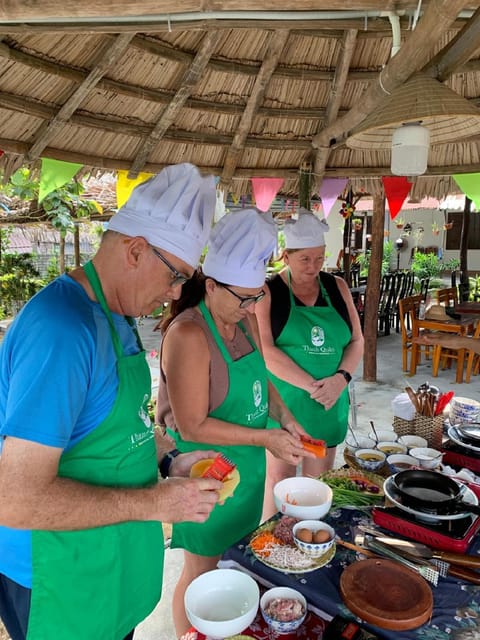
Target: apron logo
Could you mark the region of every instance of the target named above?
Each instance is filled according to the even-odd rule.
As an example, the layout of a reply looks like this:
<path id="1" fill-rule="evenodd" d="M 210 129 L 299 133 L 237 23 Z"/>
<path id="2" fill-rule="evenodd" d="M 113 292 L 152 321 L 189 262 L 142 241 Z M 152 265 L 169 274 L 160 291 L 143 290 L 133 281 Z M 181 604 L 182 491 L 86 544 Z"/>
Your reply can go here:
<path id="1" fill-rule="evenodd" d="M 145 394 L 143 402 L 139 410 L 138 415 L 144 424 L 147 429 L 153 429 L 152 422 L 148 412 L 148 406 L 149 396 Z"/>
<path id="2" fill-rule="evenodd" d="M 323 328 L 322 328 L 318 326 L 314 326 L 311 330 L 311 339 L 312 345 L 317 346 L 321 346 L 324 344 L 325 340 L 325 336 Z"/>
<path id="3" fill-rule="evenodd" d="M 259 407 L 261 403 L 262 399 L 262 385 L 260 381 L 256 380 L 253 384 L 253 389 L 252 387 L 253 394 L 253 398 L 255 407 Z"/>

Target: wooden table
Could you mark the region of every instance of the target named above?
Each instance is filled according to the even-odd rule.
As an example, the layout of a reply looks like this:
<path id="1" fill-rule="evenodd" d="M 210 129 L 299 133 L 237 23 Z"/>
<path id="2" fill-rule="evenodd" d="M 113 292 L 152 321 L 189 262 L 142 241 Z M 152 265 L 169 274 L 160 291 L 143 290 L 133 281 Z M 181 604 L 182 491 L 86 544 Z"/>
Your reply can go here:
<path id="1" fill-rule="evenodd" d="M 475 302 L 471 301 L 467 302 L 458 303 L 454 308 L 455 313 L 464 314 L 480 315 L 480 302 Z"/>
<path id="2" fill-rule="evenodd" d="M 413 335 L 419 335 L 421 331 L 436 331 L 448 333 L 453 333 L 457 335 L 467 335 L 472 326 L 475 321 L 471 316 L 463 315 L 460 319 L 435 320 L 431 319 L 414 319 L 412 330 Z M 463 371 L 465 355 L 465 349 L 459 349 L 456 374 L 456 383 L 463 383 Z M 432 370 L 433 377 L 437 377 L 442 348 L 441 345 L 434 345 L 433 349 Z M 413 343 L 411 357 L 410 375 L 415 375 L 416 371 L 417 361 L 421 345 Z"/>

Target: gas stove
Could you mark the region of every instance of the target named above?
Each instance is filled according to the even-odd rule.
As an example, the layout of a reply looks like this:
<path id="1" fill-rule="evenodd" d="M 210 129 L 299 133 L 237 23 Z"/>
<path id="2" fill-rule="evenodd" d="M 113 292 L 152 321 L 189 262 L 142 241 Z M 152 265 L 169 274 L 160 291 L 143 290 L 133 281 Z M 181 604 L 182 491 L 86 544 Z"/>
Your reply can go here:
<path id="1" fill-rule="evenodd" d="M 464 517 L 450 520 L 438 520 L 427 522 L 396 507 L 373 507 L 372 516 L 374 523 L 385 529 L 437 549 L 461 553 L 465 553 L 474 537 L 480 529 L 480 517 L 470 513 Z"/>
<path id="2" fill-rule="evenodd" d="M 480 456 L 474 452 L 467 449 L 468 448 L 463 447 L 449 439 L 444 442 L 441 449 L 444 454 L 442 460 L 443 463 L 457 468 L 465 468 L 469 469 L 475 473 L 480 473 Z"/>

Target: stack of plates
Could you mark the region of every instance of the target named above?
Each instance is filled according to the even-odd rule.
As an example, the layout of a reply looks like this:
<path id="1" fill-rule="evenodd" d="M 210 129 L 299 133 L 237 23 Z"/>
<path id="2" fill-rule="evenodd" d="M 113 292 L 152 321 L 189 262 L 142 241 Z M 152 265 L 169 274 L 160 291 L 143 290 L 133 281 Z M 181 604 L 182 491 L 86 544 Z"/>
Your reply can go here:
<path id="1" fill-rule="evenodd" d="M 480 402 L 475 400 L 463 397 L 455 397 L 451 400 L 450 407 L 450 420 L 451 424 L 457 424 L 477 421 L 480 411 Z"/>

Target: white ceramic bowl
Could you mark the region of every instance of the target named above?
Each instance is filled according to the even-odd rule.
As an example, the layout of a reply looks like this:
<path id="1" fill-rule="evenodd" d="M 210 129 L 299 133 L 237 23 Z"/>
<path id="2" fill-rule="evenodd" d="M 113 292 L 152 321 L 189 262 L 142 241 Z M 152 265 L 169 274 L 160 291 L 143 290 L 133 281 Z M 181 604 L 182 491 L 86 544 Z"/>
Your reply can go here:
<path id="1" fill-rule="evenodd" d="M 330 509 L 333 497 L 332 490 L 327 484 L 319 480 L 307 477 L 298 476 L 285 479 L 277 483 L 273 489 L 276 508 L 283 514 L 291 516 L 300 520 L 306 520 L 319 519 L 326 515 Z"/>
<path id="2" fill-rule="evenodd" d="M 316 520 L 305 520 L 299 522 L 294 525 L 293 530 L 294 541 L 298 548 L 302 550 L 306 554 L 312 557 L 319 557 L 323 555 L 333 546 L 335 539 L 335 530 L 331 526 L 324 522 Z M 320 531 L 325 531 L 329 536 L 328 541 L 322 543 L 306 542 L 298 538 L 297 535 L 301 529 L 308 529 L 314 534 Z"/>
<path id="3" fill-rule="evenodd" d="M 377 470 L 382 467 L 386 460 L 386 454 L 381 451 L 377 449 L 370 449 L 358 449 L 355 453 L 355 459 L 361 468 L 373 472 Z"/>
<path id="4" fill-rule="evenodd" d="M 307 605 L 306 600 L 300 592 L 294 589 L 287 587 L 275 587 L 266 591 L 262 596 L 260 602 L 261 613 L 266 623 L 278 634 L 284 634 L 291 633 L 300 627 L 305 619 L 307 612 Z M 288 599 L 295 599 L 299 601 L 303 608 L 303 612 L 297 619 L 290 621 L 280 621 L 273 618 L 266 613 L 265 609 L 271 601 L 277 598 Z"/>
<path id="5" fill-rule="evenodd" d="M 409 451 L 411 456 L 417 459 L 419 467 L 426 469 L 433 469 L 437 467 L 440 463 L 443 455 L 442 452 L 432 448 L 413 448 Z"/>
<path id="6" fill-rule="evenodd" d="M 418 460 L 411 455 L 399 454 L 393 454 L 387 457 L 387 463 L 391 472 L 395 473 L 409 469 L 419 466 Z"/>
<path id="7" fill-rule="evenodd" d="M 217 569 L 205 573 L 194 579 L 186 589 L 184 600 L 186 614 L 189 621 L 196 630 L 213 639 L 222 639 L 240 633 L 250 625 L 257 614 L 259 603 L 259 588 L 255 580 L 241 571 L 230 569 Z"/>
<path id="8" fill-rule="evenodd" d="M 404 444 L 397 441 L 385 441 L 377 443 L 376 448 L 386 454 L 387 456 L 397 454 L 407 454 L 407 446 Z"/>
<path id="9" fill-rule="evenodd" d="M 391 430 L 383 429 L 382 430 L 376 429 L 376 432 L 378 436 L 378 441 L 374 432 L 373 431 L 368 434 L 368 437 L 372 439 L 376 442 L 393 441 L 397 441 L 398 437 L 395 431 Z"/>
<path id="10" fill-rule="evenodd" d="M 416 447 L 419 448 L 424 448 L 428 447 L 428 443 L 426 439 L 422 437 L 414 435 L 405 435 L 398 438 L 398 441 L 407 446 L 408 451 L 409 450 Z"/>
<path id="11" fill-rule="evenodd" d="M 366 436 L 356 435 L 356 441 L 350 433 L 345 440 L 345 446 L 348 452 L 352 454 L 359 448 L 372 448 L 376 445 L 376 441 Z"/>

